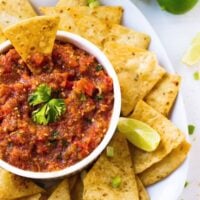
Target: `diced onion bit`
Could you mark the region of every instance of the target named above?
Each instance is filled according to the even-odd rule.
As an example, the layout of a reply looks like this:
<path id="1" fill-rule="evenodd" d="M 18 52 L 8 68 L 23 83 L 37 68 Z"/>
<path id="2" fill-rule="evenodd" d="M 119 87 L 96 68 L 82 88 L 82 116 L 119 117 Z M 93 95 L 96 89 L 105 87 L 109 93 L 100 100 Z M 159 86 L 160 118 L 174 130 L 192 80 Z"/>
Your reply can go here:
<path id="1" fill-rule="evenodd" d="M 188 131 L 189 135 L 192 135 L 193 134 L 195 130 L 195 126 L 191 124 L 189 125 L 188 126 Z"/>
<path id="2" fill-rule="evenodd" d="M 193 74 L 194 80 L 200 80 L 200 72 L 196 72 Z"/>
<path id="3" fill-rule="evenodd" d="M 117 176 L 113 178 L 112 181 L 112 186 L 113 188 L 117 188 L 120 187 L 122 180 L 121 182 L 121 177 Z"/>
<path id="4" fill-rule="evenodd" d="M 111 146 L 107 146 L 106 151 L 107 158 L 108 157 L 113 157 L 114 155 L 114 148 Z"/>

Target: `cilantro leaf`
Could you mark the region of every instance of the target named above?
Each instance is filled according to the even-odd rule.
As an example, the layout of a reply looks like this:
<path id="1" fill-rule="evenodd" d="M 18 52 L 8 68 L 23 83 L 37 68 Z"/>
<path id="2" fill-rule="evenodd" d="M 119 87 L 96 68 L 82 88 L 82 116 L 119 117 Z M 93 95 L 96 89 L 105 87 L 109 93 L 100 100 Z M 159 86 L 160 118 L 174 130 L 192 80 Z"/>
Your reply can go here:
<path id="1" fill-rule="evenodd" d="M 47 125 L 49 123 L 56 122 L 66 110 L 66 106 L 64 100 L 60 99 L 51 99 L 50 101 L 38 109 L 32 112 L 32 118 L 34 122 L 38 124 Z"/>
<path id="2" fill-rule="evenodd" d="M 44 84 L 40 84 L 34 92 L 30 95 L 28 99 L 29 105 L 34 106 L 38 105 L 39 104 L 47 102 L 51 97 L 51 89 L 48 85 Z"/>
<path id="3" fill-rule="evenodd" d="M 48 115 L 46 114 L 47 108 L 47 104 L 45 104 L 45 105 L 32 112 L 32 120 L 38 124 L 45 125 L 49 124 L 48 123 Z"/>
<path id="4" fill-rule="evenodd" d="M 66 111 L 66 107 L 65 103 L 63 99 L 52 99 L 47 103 L 47 107 L 48 117 L 49 122 L 53 122 L 57 121 L 62 114 Z"/>

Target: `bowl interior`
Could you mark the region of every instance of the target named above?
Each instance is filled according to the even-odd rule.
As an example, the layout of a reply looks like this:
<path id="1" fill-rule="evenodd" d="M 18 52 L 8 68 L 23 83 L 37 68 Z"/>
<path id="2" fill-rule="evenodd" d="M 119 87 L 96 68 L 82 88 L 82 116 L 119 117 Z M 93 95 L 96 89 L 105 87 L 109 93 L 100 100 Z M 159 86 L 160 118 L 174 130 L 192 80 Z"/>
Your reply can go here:
<path id="1" fill-rule="evenodd" d="M 99 145 L 86 157 L 82 160 L 73 165 L 62 170 L 50 172 L 35 172 L 23 170 L 15 167 L 7 163 L 0 159 L 0 167 L 1 167 L 13 173 L 21 176 L 30 178 L 35 179 L 52 179 L 71 175 L 79 171 L 84 168 L 93 161 L 97 158 L 107 145 L 111 139 L 115 131 L 118 121 L 120 115 L 121 107 L 121 97 L 120 88 L 117 76 L 111 64 L 104 54 L 103 54 L 101 50 L 99 49 L 93 44 L 81 37 L 77 35 L 70 33 L 62 31 L 58 31 L 57 34 L 56 39 L 64 42 L 68 42 L 73 44 L 79 48 L 84 50 L 90 54 L 95 56 L 99 63 L 103 66 L 107 73 L 113 80 L 114 98 L 114 102 L 112 115 L 110 121 L 109 127 L 104 137 Z M 6 41 L 0 45 L 0 52 L 3 53 L 7 51 L 8 49 L 12 47 L 10 41 Z"/>

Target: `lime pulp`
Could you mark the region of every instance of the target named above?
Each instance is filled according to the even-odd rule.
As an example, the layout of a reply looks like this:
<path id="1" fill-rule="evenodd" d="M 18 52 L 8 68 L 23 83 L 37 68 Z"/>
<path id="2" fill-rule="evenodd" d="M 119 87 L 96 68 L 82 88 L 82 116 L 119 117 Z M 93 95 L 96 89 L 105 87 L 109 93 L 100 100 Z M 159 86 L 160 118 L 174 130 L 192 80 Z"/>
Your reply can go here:
<path id="1" fill-rule="evenodd" d="M 118 123 L 118 128 L 119 132 L 123 134 L 129 141 L 131 143 L 141 149 L 145 151 L 150 152 L 154 151 L 158 146 L 160 142 L 160 135 L 152 128 L 147 124 L 135 119 L 121 117 Z"/>

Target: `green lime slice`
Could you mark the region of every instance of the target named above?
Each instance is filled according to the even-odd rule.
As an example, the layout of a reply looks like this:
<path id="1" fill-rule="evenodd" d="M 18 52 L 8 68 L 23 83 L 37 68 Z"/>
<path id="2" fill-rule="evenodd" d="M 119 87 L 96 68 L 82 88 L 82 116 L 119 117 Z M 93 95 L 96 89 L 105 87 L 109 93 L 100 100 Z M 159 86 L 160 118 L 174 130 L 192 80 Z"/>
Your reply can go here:
<path id="1" fill-rule="evenodd" d="M 190 10 L 195 6 L 198 1 L 199 0 L 157 0 L 162 9 L 174 14 L 181 14 L 185 13 Z"/>
<path id="2" fill-rule="evenodd" d="M 119 132 L 126 136 L 126 137 L 132 144 L 145 151 L 150 152 L 155 150 L 158 146 L 160 142 L 160 135 L 152 128 L 148 125 L 140 121 L 133 119 L 129 118 L 125 118 L 121 117 L 119 120 L 118 124 L 118 128 Z"/>
<path id="3" fill-rule="evenodd" d="M 190 65 L 194 65 L 197 64 L 200 60 L 200 44 L 197 44 L 193 43 L 189 48 L 185 55 L 184 56 L 182 60 L 182 62 L 186 64 L 192 66 Z"/>

